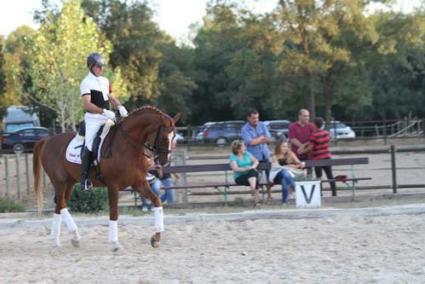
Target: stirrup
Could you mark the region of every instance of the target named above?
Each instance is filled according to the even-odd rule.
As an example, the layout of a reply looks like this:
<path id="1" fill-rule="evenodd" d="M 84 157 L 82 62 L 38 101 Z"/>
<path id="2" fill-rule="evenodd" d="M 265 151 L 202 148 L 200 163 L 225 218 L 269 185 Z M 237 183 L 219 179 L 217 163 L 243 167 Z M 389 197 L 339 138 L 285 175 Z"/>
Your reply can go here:
<path id="1" fill-rule="evenodd" d="M 81 180 L 81 190 L 84 191 L 88 191 L 92 189 L 92 185 L 88 178 L 86 180 L 85 178 L 82 182 Z"/>

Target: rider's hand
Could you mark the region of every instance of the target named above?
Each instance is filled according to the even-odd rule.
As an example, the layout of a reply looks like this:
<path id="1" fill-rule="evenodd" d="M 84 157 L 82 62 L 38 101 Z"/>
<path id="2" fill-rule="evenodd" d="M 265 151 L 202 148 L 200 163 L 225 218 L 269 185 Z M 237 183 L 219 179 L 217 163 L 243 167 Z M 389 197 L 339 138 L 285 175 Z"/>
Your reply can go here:
<path id="1" fill-rule="evenodd" d="M 120 105 L 118 107 L 119 114 L 120 112 L 121 117 L 126 117 L 128 116 L 128 112 L 124 106 Z"/>
<path id="2" fill-rule="evenodd" d="M 114 121 L 115 119 L 115 113 L 112 111 L 104 109 L 102 115 L 106 116 L 105 117 Z"/>

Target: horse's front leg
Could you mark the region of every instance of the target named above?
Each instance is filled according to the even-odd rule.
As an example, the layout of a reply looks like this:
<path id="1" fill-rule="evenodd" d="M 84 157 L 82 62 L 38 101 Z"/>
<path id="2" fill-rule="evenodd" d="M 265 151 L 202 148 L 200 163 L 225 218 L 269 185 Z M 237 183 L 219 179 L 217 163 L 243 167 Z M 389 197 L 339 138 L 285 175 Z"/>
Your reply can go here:
<path id="1" fill-rule="evenodd" d="M 134 189 L 140 193 L 144 194 L 144 196 L 150 200 L 154 205 L 153 212 L 154 210 L 154 220 L 155 234 L 151 238 L 151 245 L 155 248 L 159 247 L 160 244 L 161 234 L 164 230 L 164 217 L 162 204 L 160 199 L 158 195 L 154 194 L 147 180 L 140 185 L 133 186 Z"/>
<path id="2" fill-rule="evenodd" d="M 119 190 L 115 187 L 109 186 L 108 188 L 109 204 L 109 213 L 110 217 L 109 224 L 108 241 L 111 243 L 113 251 L 117 251 L 122 248 L 118 240 L 118 217 L 119 213 L 118 210 L 118 206 Z"/>

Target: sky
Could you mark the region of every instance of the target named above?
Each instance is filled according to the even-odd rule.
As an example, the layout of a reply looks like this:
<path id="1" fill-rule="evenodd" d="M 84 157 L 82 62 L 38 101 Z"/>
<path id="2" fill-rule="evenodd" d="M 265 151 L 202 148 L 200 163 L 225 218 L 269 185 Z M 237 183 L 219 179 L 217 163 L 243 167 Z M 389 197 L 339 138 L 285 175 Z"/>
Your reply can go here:
<path id="1" fill-rule="evenodd" d="M 155 12 L 154 20 L 159 24 L 160 28 L 168 33 L 178 41 L 187 39 L 189 34 L 189 26 L 194 23 L 201 23 L 205 12 L 207 0 L 150 0 L 152 3 L 151 7 Z M 41 0 L 2 0 L 0 3 L 0 34 L 6 36 L 13 31 L 19 26 L 25 24 L 37 28 L 32 19 L 33 12 L 41 7 Z M 276 6 L 277 0 L 245 0 L 246 6 L 252 10 L 259 13 L 270 11 Z M 397 10 L 402 11 L 407 13 L 413 11 L 414 7 L 419 6 L 421 0 L 397 0 L 393 7 Z M 61 2 L 58 0 L 57 3 Z"/>

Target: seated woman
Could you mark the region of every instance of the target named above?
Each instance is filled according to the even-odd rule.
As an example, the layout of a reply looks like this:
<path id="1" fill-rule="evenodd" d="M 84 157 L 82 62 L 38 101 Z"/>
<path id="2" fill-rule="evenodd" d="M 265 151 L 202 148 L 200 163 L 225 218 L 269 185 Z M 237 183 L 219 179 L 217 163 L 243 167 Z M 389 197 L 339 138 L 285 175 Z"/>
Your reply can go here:
<path id="1" fill-rule="evenodd" d="M 259 191 L 257 187 L 258 175 L 256 168 L 258 165 L 258 160 L 246 150 L 245 144 L 240 140 L 234 140 L 231 145 L 232 153 L 230 156 L 230 166 L 234 173 L 234 177 L 236 184 L 249 186 L 251 190 L 254 197 L 254 206 L 259 205 L 260 201 Z"/>
<path id="2" fill-rule="evenodd" d="M 294 175 L 295 176 L 294 172 L 304 173 L 300 169 L 304 169 L 304 163 L 299 161 L 296 155 L 289 149 L 287 141 L 283 140 L 279 140 L 276 144 L 275 148 L 275 152 L 272 157 L 272 169 L 269 177 L 271 182 L 282 185 L 282 202 L 287 204 L 289 192 L 295 189 Z"/>

